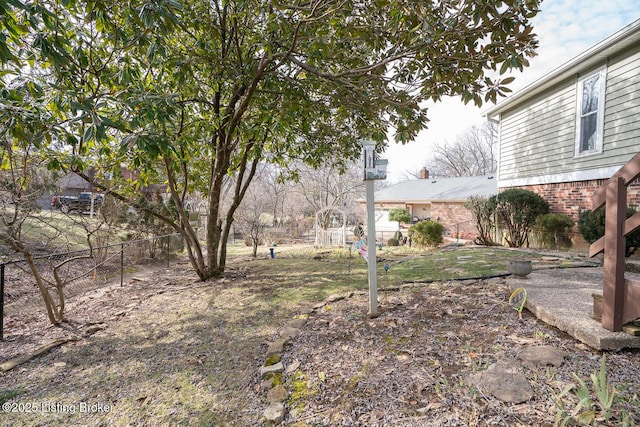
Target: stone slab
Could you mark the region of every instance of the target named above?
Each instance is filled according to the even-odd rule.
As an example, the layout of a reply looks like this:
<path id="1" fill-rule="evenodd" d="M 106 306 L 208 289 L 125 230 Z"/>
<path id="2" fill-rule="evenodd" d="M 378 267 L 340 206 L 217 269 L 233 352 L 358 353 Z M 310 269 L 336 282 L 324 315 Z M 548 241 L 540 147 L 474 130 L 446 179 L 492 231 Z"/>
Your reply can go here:
<path id="1" fill-rule="evenodd" d="M 619 350 L 627 348 L 640 348 L 640 337 L 633 336 L 623 332 L 612 332 L 602 327 L 601 323 L 591 318 L 593 311 L 593 293 L 602 293 L 603 285 L 603 270 L 601 266 L 572 268 L 535 270 L 525 278 L 507 277 L 507 282 L 512 289 L 522 287 L 527 290 L 527 298 L 525 308 L 542 321 L 563 331 L 587 345 L 597 350 Z"/>

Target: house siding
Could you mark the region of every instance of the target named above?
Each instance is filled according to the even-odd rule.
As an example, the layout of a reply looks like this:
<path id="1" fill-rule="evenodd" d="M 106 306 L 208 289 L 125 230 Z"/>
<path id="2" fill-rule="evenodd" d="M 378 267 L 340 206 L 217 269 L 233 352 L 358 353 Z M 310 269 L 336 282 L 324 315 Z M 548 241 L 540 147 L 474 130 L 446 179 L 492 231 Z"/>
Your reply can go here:
<path id="1" fill-rule="evenodd" d="M 575 134 L 573 130 L 573 126 L 569 127 L 567 123 L 575 124 L 575 84 L 567 84 L 560 90 L 544 94 L 532 103 L 529 107 L 520 109 L 502 118 L 500 134 L 500 150 L 499 181 L 529 176 L 546 175 L 564 167 L 565 159 L 573 156 Z M 532 162 L 534 158 L 538 161 Z"/>
<path id="2" fill-rule="evenodd" d="M 592 74 L 596 69 L 564 81 L 550 90 L 531 100 L 527 105 L 506 113 L 501 118 L 500 145 L 499 187 L 504 188 L 511 180 L 555 175 L 556 182 L 562 182 L 561 175 L 616 166 L 621 166 L 640 150 L 640 46 L 633 50 L 609 59 L 607 66 L 603 140 L 603 153 L 575 158 L 574 153 L 575 138 L 576 90 L 576 79 Z"/>

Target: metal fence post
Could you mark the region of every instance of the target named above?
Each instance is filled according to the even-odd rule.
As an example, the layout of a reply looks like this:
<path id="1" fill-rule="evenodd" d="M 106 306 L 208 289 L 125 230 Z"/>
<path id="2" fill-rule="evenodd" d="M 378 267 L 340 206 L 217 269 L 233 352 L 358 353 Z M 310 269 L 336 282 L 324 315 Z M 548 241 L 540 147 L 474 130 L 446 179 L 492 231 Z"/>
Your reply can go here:
<path id="1" fill-rule="evenodd" d="M 4 289 L 5 269 L 5 265 L 4 263 L 0 265 L 0 341 L 3 340 L 3 328 L 4 308 Z"/>
<path id="2" fill-rule="evenodd" d="M 167 235 L 166 238 L 166 252 L 167 264 L 167 268 L 171 267 L 170 266 L 170 249 L 171 235 Z"/>
<path id="3" fill-rule="evenodd" d="M 123 286 L 124 280 L 124 243 L 121 243 L 120 260 L 120 277 L 121 287 Z"/>

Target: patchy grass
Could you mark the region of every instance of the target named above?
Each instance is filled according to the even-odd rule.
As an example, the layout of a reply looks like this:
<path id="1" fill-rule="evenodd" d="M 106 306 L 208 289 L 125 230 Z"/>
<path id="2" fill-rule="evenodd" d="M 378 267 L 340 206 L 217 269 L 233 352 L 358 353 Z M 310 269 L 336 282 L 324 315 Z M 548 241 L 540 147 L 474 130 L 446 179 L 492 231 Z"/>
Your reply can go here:
<path id="1" fill-rule="evenodd" d="M 457 280 L 508 274 L 507 266 L 510 259 L 521 258 L 531 259 L 534 265 L 542 263 L 543 255 L 535 252 L 499 247 L 448 247 L 430 250 L 412 248 L 406 247 L 385 247 L 377 250 L 378 286 L 395 286 L 403 283 Z M 361 255 L 347 248 L 280 247 L 275 259 L 260 257 L 251 262 L 252 268 L 272 277 L 284 288 L 290 288 L 298 285 L 305 288 L 305 295 L 291 296 L 300 300 L 326 296 L 332 293 L 368 288 L 368 271 L 367 264 Z M 569 264 L 563 257 L 553 262 L 553 267 L 562 267 Z M 283 298 L 287 296 L 287 289 L 281 289 Z"/>
<path id="2" fill-rule="evenodd" d="M 502 248 L 484 247 L 475 247 L 469 248 L 462 247 L 451 249 L 445 249 L 419 253 L 413 256 L 400 253 L 388 252 L 388 256 L 385 260 L 389 266 L 389 274 L 392 282 L 410 282 L 441 281 L 470 278 L 485 277 L 508 273 L 507 266 L 510 259 L 526 257 L 534 262 L 540 260 L 541 255 Z"/>
<path id="3" fill-rule="evenodd" d="M 98 215 L 91 219 L 88 215 L 73 214 L 66 214 L 56 211 L 43 210 L 38 212 L 34 212 L 22 223 L 22 239 L 40 251 L 45 253 L 87 249 L 87 230 L 95 230 L 102 222 Z M 102 235 L 105 241 L 101 241 L 100 245 L 123 241 L 123 234 L 111 231 Z"/>

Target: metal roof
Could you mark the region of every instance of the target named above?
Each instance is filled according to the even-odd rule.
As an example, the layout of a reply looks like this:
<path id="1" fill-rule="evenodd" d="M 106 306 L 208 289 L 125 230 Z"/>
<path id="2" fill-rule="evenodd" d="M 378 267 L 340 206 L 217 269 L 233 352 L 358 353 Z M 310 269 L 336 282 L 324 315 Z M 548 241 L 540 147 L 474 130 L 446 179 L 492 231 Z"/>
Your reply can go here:
<path id="1" fill-rule="evenodd" d="M 610 57 L 634 46 L 640 42 L 640 19 L 638 19 L 623 28 L 609 37 L 598 43 L 566 63 L 499 103 L 485 112 L 486 117 L 494 119 L 503 112 L 516 107 L 532 97 L 541 93 L 566 79 L 580 74 L 604 63 Z"/>
<path id="2" fill-rule="evenodd" d="M 485 176 L 442 178 L 434 178 L 410 180 L 404 181 L 385 188 L 378 191 L 374 194 L 375 203 L 394 202 L 411 202 L 415 203 L 437 201 L 466 201 L 472 196 L 491 196 L 497 194 L 497 182 L 493 175 Z"/>

